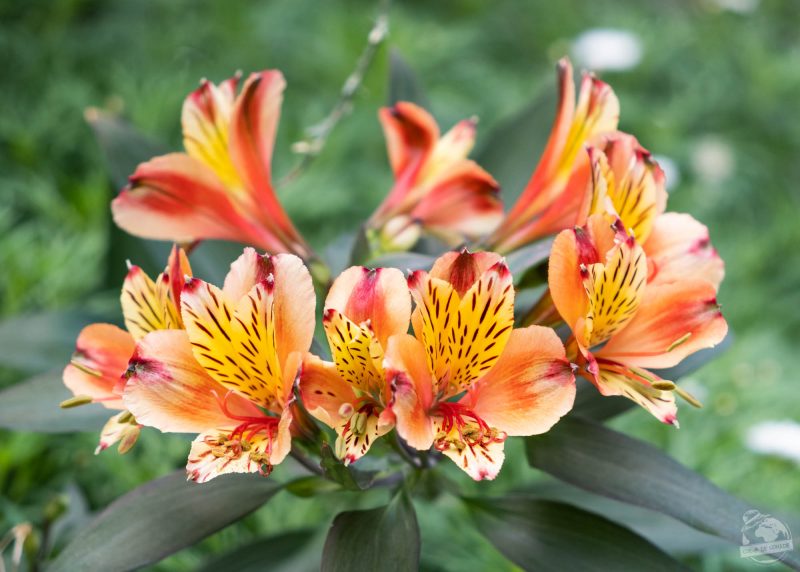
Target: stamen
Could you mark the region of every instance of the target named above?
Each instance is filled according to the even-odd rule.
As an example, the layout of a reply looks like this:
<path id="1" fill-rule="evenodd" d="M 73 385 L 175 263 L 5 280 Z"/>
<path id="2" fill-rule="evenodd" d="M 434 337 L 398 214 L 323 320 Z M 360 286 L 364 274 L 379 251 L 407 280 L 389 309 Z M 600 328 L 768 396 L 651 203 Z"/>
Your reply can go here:
<path id="1" fill-rule="evenodd" d="M 440 402 L 436 409 L 436 413 L 442 416 L 442 424 L 441 431 L 437 434 L 434 445 L 437 450 L 443 451 L 454 446 L 460 454 L 467 446 L 472 450 L 475 446 L 485 448 L 494 443 L 500 443 L 506 440 L 507 434 L 490 426 L 471 409 L 456 402 Z M 458 434 L 458 439 L 451 438 L 450 435 L 454 428 Z"/>

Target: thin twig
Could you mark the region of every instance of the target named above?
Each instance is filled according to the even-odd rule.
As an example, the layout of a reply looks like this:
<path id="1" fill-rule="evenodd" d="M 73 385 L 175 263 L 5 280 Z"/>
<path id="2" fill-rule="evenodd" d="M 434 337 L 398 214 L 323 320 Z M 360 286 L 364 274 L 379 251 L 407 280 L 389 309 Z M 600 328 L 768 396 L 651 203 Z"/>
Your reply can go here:
<path id="1" fill-rule="evenodd" d="M 368 35 L 367 43 L 358 60 L 354 70 L 345 81 L 341 89 L 339 98 L 329 114 L 320 122 L 307 129 L 308 136 L 303 140 L 295 143 L 292 147 L 293 151 L 301 155 L 299 162 L 279 181 L 278 186 L 283 186 L 293 181 L 306 170 L 323 149 L 330 134 L 342 118 L 351 111 L 353 100 L 364 79 L 366 73 L 374 60 L 379 47 L 387 37 L 389 29 L 389 0 L 382 0 L 375 23 Z"/>
<path id="2" fill-rule="evenodd" d="M 319 476 L 323 476 L 324 474 L 322 468 L 316 463 L 299 451 L 293 448 L 290 453 L 290 454 L 298 463 L 311 472 Z"/>

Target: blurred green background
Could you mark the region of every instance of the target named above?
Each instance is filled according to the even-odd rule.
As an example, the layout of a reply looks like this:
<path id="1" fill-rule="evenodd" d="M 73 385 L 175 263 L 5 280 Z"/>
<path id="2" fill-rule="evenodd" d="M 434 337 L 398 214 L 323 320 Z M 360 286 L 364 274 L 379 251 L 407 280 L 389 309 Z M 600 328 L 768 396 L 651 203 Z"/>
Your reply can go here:
<path id="1" fill-rule="evenodd" d="M 287 210 L 318 251 L 371 212 L 392 183 L 376 113 L 387 100 L 389 47 L 396 49 L 416 72 L 432 111 L 444 128 L 471 114 L 480 117 L 478 145 L 503 142 L 486 136 L 537 101 L 534 142 L 544 140 L 553 116 L 554 61 L 569 53 L 579 69 L 602 55 L 602 47 L 577 41 L 588 29 L 609 28 L 629 32 L 642 55 L 633 68 L 599 71 L 621 98 L 621 125 L 670 166 L 670 210 L 689 212 L 710 226 L 713 241 L 728 265 L 720 299 L 736 339 L 725 355 L 690 376 L 689 385 L 707 406 L 701 411 L 682 406 L 680 431 L 657 423 L 643 411 L 635 410 L 613 421 L 614 426 L 653 442 L 729 491 L 762 505 L 800 513 L 799 457 L 754 453 L 747 445 L 750 429 L 764 421 L 800 421 L 800 382 L 793 363 L 800 340 L 800 264 L 796 263 L 800 240 L 800 120 L 800 5 L 796 0 L 500 1 L 394 2 L 389 35 L 355 100 L 353 111 L 332 134 L 323 153 L 305 175 L 279 192 Z M 377 12 L 376 3 L 348 0 L 275 2 L 34 0 L 0 2 L 0 64 L 4 83 L 0 97 L 0 315 L 5 319 L 23 314 L 85 306 L 95 293 L 118 289 L 125 262 L 109 255 L 122 235 L 110 225 L 108 204 L 113 194 L 104 158 L 82 114 L 88 105 L 118 110 L 145 135 L 174 149 L 181 148 L 179 116 L 183 98 L 203 76 L 218 82 L 237 70 L 282 69 L 288 82 L 275 159 L 277 178 L 295 163 L 289 146 L 326 115 L 362 49 Z M 93 457 L 96 435 L 46 435 L 0 431 L 0 536 L 14 524 L 40 519 L 46 502 L 65 490 L 88 510 L 99 508 L 142 482 L 183 465 L 187 441 L 146 432 L 133 452 L 121 458 L 113 451 Z M 295 527 L 328 522 L 335 512 L 325 504 L 282 496 L 245 521 L 154 567 L 158 570 L 192 570 L 207 556 L 278 528 L 276 518 Z M 431 570 L 478 570 L 499 566 L 496 554 L 466 531 L 445 537 L 435 518 L 458 527 L 458 517 L 426 516 L 422 507 L 422 535 L 443 540 L 424 544 L 423 559 Z M 734 547 L 722 552 L 693 558 L 690 563 L 705 570 L 745 569 Z M 0 387 L 28 377 L 38 364 L 23 367 L 0 345 Z M 535 165 L 538 150 L 532 142 L 528 165 L 500 179 L 508 196 L 514 194 Z M 519 487 L 524 469 L 504 471 L 491 489 Z M 779 452 L 788 448 L 780 432 L 766 436 Z"/>

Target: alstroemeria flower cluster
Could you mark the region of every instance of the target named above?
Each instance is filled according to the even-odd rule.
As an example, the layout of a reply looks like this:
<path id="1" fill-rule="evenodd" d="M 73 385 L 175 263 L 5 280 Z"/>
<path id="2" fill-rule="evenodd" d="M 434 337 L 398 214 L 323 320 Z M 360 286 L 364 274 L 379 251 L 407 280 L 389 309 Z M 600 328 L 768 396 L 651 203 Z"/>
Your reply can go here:
<path id="1" fill-rule="evenodd" d="M 158 157 L 140 165 L 112 205 L 115 221 L 136 235 L 194 245 L 205 239 L 223 239 L 248 244 L 220 287 L 193 276 L 185 251 L 174 247 L 165 271 L 154 282 L 135 266 L 125 279 L 121 301 L 127 331 L 109 324 L 92 324 L 82 332 L 63 380 L 75 396 L 63 406 L 95 402 L 117 411 L 103 430 L 98 451 L 118 441 L 121 453 L 132 447 L 142 427 L 194 435 L 186 466 L 189 479 L 202 483 L 224 473 L 268 473 L 288 456 L 321 449 L 327 441 L 343 464 L 355 463 L 374 450 L 383 455 L 393 451 L 419 468 L 446 456 L 473 479 L 495 479 L 504 461 L 507 438 L 545 433 L 573 408 L 577 374 L 595 385 L 603 396 L 626 396 L 666 423 L 678 426 L 675 393 L 696 404 L 695 399 L 662 373 L 696 351 L 720 343 L 728 330 L 716 299 L 725 266 L 710 243 L 707 228 L 686 214 L 666 213 L 665 173 L 634 136 L 618 131 L 619 104 L 609 85 L 584 74 L 577 97 L 568 60 L 558 66 L 560 95 L 556 120 L 542 158 L 516 204 L 504 216 L 496 179 L 467 156 L 475 141 L 475 120 L 461 121 L 443 136 L 430 113 L 407 101 L 379 111 L 395 183 L 364 226 L 369 258 L 412 248 L 425 233 L 456 249 L 442 253 L 423 270 L 351 265 L 329 284 L 329 273 L 308 270 L 322 264 L 279 204 L 271 182 L 271 160 L 284 84 L 280 71 L 253 73 L 237 95 L 238 76 L 217 86 L 206 81 L 185 100 L 182 116 L 185 152 Z M 548 264 L 548 286 L 537 305 L 515 308 L 517 289 L 503 255 L 547 236 L 554 236 Z M 313 343 L 317 323 L 328 343 Z"/>

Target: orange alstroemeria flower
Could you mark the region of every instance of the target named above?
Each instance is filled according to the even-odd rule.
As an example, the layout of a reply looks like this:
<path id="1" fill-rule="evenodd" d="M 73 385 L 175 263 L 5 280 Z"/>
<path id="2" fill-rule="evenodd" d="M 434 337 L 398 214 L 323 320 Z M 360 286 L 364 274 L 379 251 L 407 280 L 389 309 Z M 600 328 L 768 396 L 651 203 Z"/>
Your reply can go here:
<path id="1" fill-rule="evenodd" d="M 185 153 L 174 153 L 158 157 L 138 166 L 128 185 L 111 204 L 115 222 L 129 233 L 146 238 L 186 243 L 206 239 L 223 239 L 247 244 L 274 253 L 291 252 L 305 259 L 311 258 L 311 251 L 290 220 L 277 199 L 271 181 L 271 161 L 285 83 L 280 71 L 270 70 L 251 74 L 237 96 L 238 75 L 217 85 L 204 80 L 199 88 L 187 97 L 183 106 L 182 119 Z"/>
<path id="2" fill-rule="evenodd" d="M 291 447 L 293 388 L 303 355 L 309 350 L 314 330 L 315 295 L 310 274 L 299 258 L 293 255 L 260 256 L 250 247 L 232 266 L 222 289 L 195 278 L 185 284 L 180 298 L 185 331 L 154 332 L 144 337 L 138 344 L 128 369 L 128 378 L 123 397 L 126 406 L 142 424 L 167 432 L 199 434 L 192 444 L 187 465 L 190 480 L 204 482 L 220 474 L 235 472 L 260 472 L 266 474 L 286 457 Z"/>
<path id="3" fill-rule="evenodd" d="M 665 213 L 667 198 L 664 173 L 648 151 L 641 147 L 635 137 L 620 132 L 602 138 L 598 145 L 587 149 L 592 171 L 592 178 L 587 190 L 577 225 L 584 225 L 590 215 L 602 213 L 619 218 L 623 225 L 642 247 L 648 262 L 648 283 L 666 283 L 696 278 L 705 279 L 718 288 L 724 276 L 724 263 L 710 243 L 708 229 L 687 214 Z"/>
<path id="4" fill-rule="evenodd" d="M 434 117 L 419 106 L 406 102 L 400 102 L 390 108 L 380 110 L 380 118 L 385 134 L 389 158 L 396 181 L 389 194 L 369 220 L 368 225 L 377 249 L 383 251 L 409 249 L 424 230 L 453 245 L 483 236 L 494 230 L 502 218 L 502 204 L 498 196 L 499 186 L 492 176 L 467 157 L 475 142 L 476 125 L 474 120 L 462 120 L 442 137 Z"/>
<path id="5" fill-rule="evenodd" d="M 726 336 L 727 326 L 716 300 L 717 285 L 702 277 L 688 276 L 683 280 L 648 281 L 648 261 L 645 251 L 625 229 L 620 219 L 612 219 L 605 213 L 590 216 L 586 226 L 563 231 L 555 238 L 549 264 L 549 285 L 553 301 L 561 316 L 572 331 L 572 339 L 567 343 L 569 357 L 581 366 L 580 372 L 605 395 L 624 395 L 648 410 L 661 421 L 677 426 L 677 410 L 673 390 L 693 402 L 693 398 L 669 381 L 661 378 L 648 370 L 674 367 L 687 356 L 701 349 L 713 347 Z"/>
<path id="6" fill-rule="evenodd" d="M 399 435 L 412 447 L 422 450 L 435 446 L 475 480 L 493 479 L 501 468 L 504 458 L 504 442 L 507 436 L 525 436 L 546 432 L 573 407 L 575 392 L 574 377 L 562 344 L 552 329 L 535 326 L 513 330 L 514 288 L 509 270 L 499 255 L 487 252 L 473 253 L 447 253 L 437 260 L 430 273 L 417 270 L 408 280 L 416 306 L 411 319 L 415 335 L 403 334 L 389 338 L 384 367 L 394 389 L 392 408 Z"/>
<path id="7" fill-rule="evenodd" d="M 338 435 L 335 447 L 336 455 L 348 464 L 361 458 L 375 441 L 394 427 L 394 417 L 387 408 L 391 400 L 391 389 L 384 372 L 383 360 L 390 336 L 407 334 L 411 312 L 411 301 L 405 277 L 399 270 L 388 268 L 369 269 L 362 267 L 351 267 L 336 279 L 327 297 L 323 323 L 333 357 L 332 363 L 309 354 L 304 362 L 299 386 L 302 400 L 309 413 L 335 430 Z"/>
<path id="8" fill-rule="evenodd" d="M 63 403 L 65 407 L 93 402 L 97 402 L 110 409 L 121 411 L 109 419 L 102 431 L 96 454 L 118 442 L 120 454 L 128 451 L 136 442 L 141 427 L 124 405 L 122 399 L 128 362 L 134 352 L 136 342 L 154 330 L 179 329 L 183 326 L 177 301 L 186 275 L 191 275 L 191 268 L 184 252 L 174 246 L 165 270 L 153 282 L 139 266 L 131 266 L 123 284 L 121 302 L 127 332 L 114 325 L 102 323 L 92 324 L 83 329 L 78 338 L 75 351 L 69 364 L 63 372 L 63 381 L 76 397 Z"/>
<path id="9" fill-rule="evenodd" d="M 488 243 L 499 252 L 508 252 L 540 238 L 576 224 L 578 212 L 591 176 L 591 171 L 585 147 L 600 137 L 616 131 L 619 117 L 619 102 L 609 85 L 589 74 L 584 74 L 576 104 L 572 65 L 565 57 L 558 64 L 559 98 L 556 119 L 543 154 L 531 178 L 517 201 Z"/>

